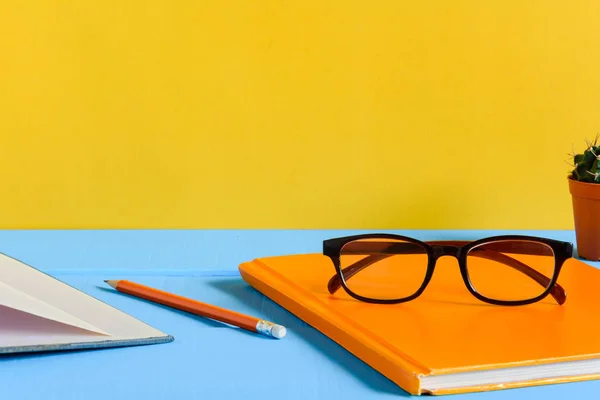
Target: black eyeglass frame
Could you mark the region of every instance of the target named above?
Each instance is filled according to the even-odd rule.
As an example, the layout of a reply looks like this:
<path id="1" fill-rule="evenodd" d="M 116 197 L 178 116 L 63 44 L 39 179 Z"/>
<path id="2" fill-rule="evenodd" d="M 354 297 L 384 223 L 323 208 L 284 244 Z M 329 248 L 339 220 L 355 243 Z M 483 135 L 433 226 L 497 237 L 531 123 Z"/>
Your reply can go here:
<path id="1" fill-rule="evenodd" d="M 421 295 L 428 285 L 433 275 L 438 258 L 446 255 L 455 257 L 458 261 L 461 276 L 469 292 L 478 299 L 484 302 L 496 305 L 511 306 L 520 306 L 535 303 L 547 297 L 557 283 L 562 268 L 566 260 L 573 257 L 573 251 L 574 247 L 572 243 L 548 238 L 523 235 L 502 235 L 492 236 L 471 241 L 462 246 L 448 245 L 442 243 L 458 242 L 454 240 L 436 240 L 428 242 L 401 235 L 385 233 L 368 233 L 328 239 L 323 241 L 323 255 L 329 257 L 333 263 L 337 275 L 343 288 L 351 297 L 364 302 L 380 304 L 397 304 L 413 300 Z M 396 299 L 378 299 L 361 296 L 351 290 L 346 283 L 341 266 L 340 258 L 343 247 L 347 244 L 362 239 L 392 239 L 411 243 L 422 247 L 426 251 L 428 258 L 427 270 L 423 282 L 416 292 L 409 296 Z M 498 300 L 481 295 L 472 284 L 469 278 L 467 263 L 467 255 L 471 249 L 483 244 L 511 240 L 535 242 L 546 245 L 551 248 L 554 254 L 554 271 L 547 288 L 538 296 L 523 300 Z"/>

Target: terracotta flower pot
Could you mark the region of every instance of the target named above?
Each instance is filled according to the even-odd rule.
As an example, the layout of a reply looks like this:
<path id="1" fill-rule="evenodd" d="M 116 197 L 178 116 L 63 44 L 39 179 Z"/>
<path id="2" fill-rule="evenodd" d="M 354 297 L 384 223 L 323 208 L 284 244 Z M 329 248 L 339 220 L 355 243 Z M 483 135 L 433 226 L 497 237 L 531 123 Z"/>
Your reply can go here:
<path id="1" fill-rule="evenodd" d="M 568 179 L 570 192 L 572 197 L 572 203 L 578 256 L 590 261 L 596 261 L 600 260 L 600 184 L 582 182 L 569 178 Z"/>

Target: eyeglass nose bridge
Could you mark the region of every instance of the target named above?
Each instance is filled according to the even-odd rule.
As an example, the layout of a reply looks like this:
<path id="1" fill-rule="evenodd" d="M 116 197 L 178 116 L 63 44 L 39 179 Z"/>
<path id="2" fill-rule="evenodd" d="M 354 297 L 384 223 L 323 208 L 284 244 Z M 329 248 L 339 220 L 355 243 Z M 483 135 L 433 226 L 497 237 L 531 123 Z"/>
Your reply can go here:
<path id="1" fill-rule="evenodd" d="M 435 245 L 437 246 L 433 246 L 433 256 L 434 260 L 436 260 L 441 257 L 444 256 L 450 256 L 454 257 L 458 259 L 460 257 L 460 253 L 461 249 L 459 246 L 445 245 Z"/>

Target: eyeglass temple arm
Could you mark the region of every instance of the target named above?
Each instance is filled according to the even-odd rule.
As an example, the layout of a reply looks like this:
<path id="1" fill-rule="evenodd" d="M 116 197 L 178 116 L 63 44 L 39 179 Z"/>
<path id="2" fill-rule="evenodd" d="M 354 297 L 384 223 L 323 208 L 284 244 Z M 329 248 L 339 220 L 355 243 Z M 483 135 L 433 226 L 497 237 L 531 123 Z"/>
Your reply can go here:
<path id="1" fill-rule="evenodd" d="M 357 254 L 365 254 L 374 253 L 343 269 L 342 273 L 347 280 L 368 266 L 393 255 L 402 254 L 418 254 L 422 252 L 422 248 L 411 243 L 395 243 L 386 249 L 379 249 L 381 243 L 361 243 L 360 247 L 365 246 L 364 250 L 360 248 L 355 249 Z M 485 249 L 480 249 L 472 253 L 472 255 L 491 260 L 500 262 L 521 272 L 533 279 L 546 289 L 552 280 L 536 270 L 513 258 L 496 251 Z M 550 292 L 550 293 L 560 306 L 566 301 L 566 291 L 556 282 Z M 341 278 L 336 274 L 328 281 L 328 291 L 332 294 L 336 292 L 341 286 Z M 440 244 L 462 246 L 468 243 L 460 241 L 443 241 L 441 242 L 428 242 L 431 244 Z M 533 251 L 532 246 L 523 245 L 519 252 L 526 254 L 539 254 L 539 251 Z"/>

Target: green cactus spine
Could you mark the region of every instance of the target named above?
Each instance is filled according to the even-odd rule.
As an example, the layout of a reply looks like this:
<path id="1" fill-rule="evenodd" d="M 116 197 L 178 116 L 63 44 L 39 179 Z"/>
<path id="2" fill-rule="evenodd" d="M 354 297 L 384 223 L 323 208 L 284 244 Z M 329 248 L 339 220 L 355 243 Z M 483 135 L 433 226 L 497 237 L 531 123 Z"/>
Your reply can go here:
<path id="1" fill-rule="evenodd" d="M 573 154 L 573 160 L 574 168 L 571 175 L 573 179 L 583 182 L 596 183 L 600 183 L 600 146 L 597 145 L 598 139 L 597 136 L 593 143 L 587 143 L 587 149 L 581 154 Z"/>

